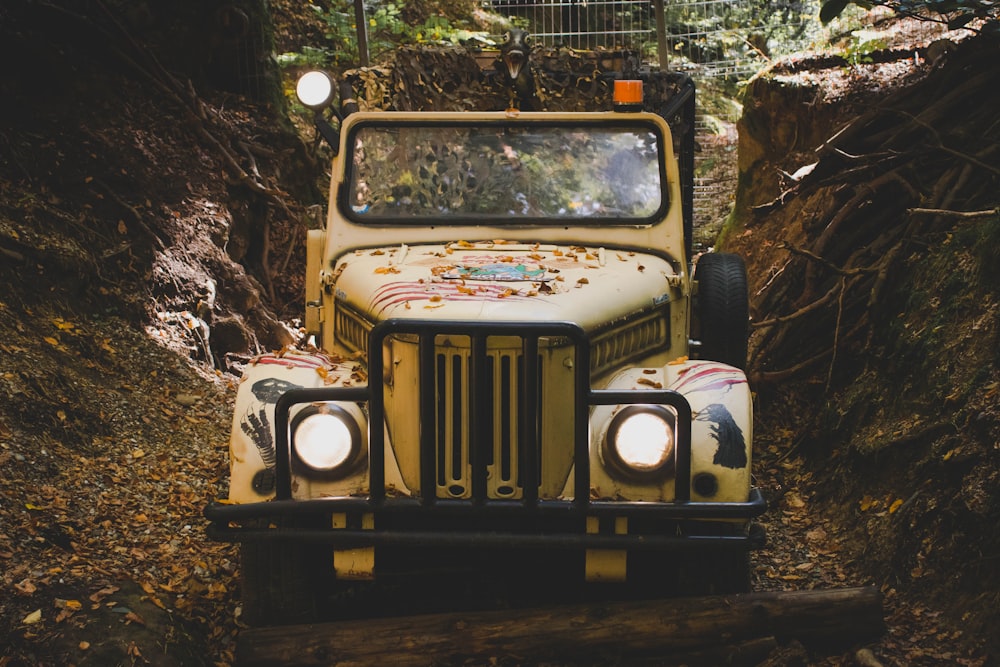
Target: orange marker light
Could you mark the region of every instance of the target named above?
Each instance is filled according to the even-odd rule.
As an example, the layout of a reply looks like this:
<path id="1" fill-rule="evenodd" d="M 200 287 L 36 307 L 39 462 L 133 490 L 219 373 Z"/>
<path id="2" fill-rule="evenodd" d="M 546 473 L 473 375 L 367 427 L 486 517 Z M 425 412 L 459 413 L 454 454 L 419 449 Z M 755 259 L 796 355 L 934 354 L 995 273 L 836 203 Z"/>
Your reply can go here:
<path id="1" fill-rule="evenodd" d="M 614 90 L 613 95 L 615 110 L 624 112 L 641 110 L 643 99 L 643 86 L 641 80 L 616 80 L 614 83 Z"/>

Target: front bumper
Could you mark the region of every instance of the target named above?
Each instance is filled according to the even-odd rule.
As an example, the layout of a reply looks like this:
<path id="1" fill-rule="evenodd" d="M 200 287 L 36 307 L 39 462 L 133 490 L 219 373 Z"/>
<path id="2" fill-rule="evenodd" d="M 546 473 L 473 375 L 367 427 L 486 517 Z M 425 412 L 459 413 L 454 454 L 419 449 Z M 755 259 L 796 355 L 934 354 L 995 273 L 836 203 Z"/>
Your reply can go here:
<path id="1" fill-rule="evenodd" d="M 336 549 L 375 547 L 510 548 L 523 549 L 571 548 L 670 551 L 706 548 L 754 549 L 763 545 L 763 533 L 749 522 L 766 511 L 766 502 L 758 489 L 752 489 L 749 500 L 743 503 L 640 503 L 591 500 L 582 505 L 571 501 L 540 501 L 530 510 L 518 502 L 495 502 L 483 507 L 462 501 L 439 501 L 429 508 L 418 500 L 393 498 L 377 504 L 365 499 L 280 500 L 239 505 L 211 503 L 204 514 L 211 521 L 207 532 L 212 539 L 231 542 L 282 540 L 325 543 Z M 619 535 L 604 527 L 623 517 L 638 531 Z M 346 528 L 331 528 L 333 515 L 346 515 Z M 587 533 L 587 517 L 596 517 L 602 530 Z M 361 516 L 374 516 L 373 529 L 361 529 Z"/>

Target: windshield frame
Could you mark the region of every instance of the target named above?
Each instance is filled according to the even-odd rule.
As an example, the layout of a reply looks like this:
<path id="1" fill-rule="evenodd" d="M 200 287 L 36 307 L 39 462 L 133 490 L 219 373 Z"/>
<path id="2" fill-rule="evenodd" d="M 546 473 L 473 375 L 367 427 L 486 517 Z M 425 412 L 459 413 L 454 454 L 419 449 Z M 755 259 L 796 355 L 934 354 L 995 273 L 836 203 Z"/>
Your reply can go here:
<path id="1" fill-rule="evenodd" d="M 336 196 L 337 208 L 341 216 L 358 225 L 368 227 L 423 227 L 432 226 L 451 227 L 474 226 L 514 227 L 626 226 L 630 227 L 651 226 L 661 221 L 667 216 L 672 204 L 672 187 L 666 162 L 672 153 L 661 127 L 650 119 L 631 117 L 610 117 L 602 113 L 600 118 L 558 118 L 546 119 L 515 117 L 484 119 L 480 117 L 460 118 L 444 118 L 429 116 L 425 119 L 371 118 L 352 124 L 345 137 L 341 156 L 344 172 Z M 448 213 L 414 216 L 398 216 L 358 211 L 350 204 L 353 190 L 355 149 L 358 132 L 380 127 L 390 129 L 421 126 L 459 129 L 467 128 L 485 131 L 520 130 L 555 128 L 585 132 L 613 128 L 651 134 L 655 139 L 660 198 L 659 207 L 643 216 L 601 215 L 529 215 L 513 216 L 507 212 L 489 213 Z"/>

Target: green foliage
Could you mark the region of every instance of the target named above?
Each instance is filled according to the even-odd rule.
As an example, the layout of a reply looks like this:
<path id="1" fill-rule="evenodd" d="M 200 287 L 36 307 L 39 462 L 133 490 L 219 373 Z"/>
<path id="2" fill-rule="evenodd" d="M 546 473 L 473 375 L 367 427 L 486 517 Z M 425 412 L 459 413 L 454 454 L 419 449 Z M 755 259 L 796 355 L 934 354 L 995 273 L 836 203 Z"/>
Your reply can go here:
<path id="1" fill-rule="evenodd" d="M 870 37 L 863 31 L 855 31 L 851 36 L 851 41 L 843 47 L 843 55 L 851 65 L 856 65 L 873 62 L 872 54 L 880 50 L 888 48 L 888 43 L 884 38 Z"/>
<path id="2" fill-rule="evenodd" d="M 666 3 L 665 12 L 668 42 L 673 50 L 672 66 L 677 66 L 676 57 L 692 62 L 710 64 L 719 63 L 736 71 L 754 70 L 760 65 L 772 58 L 800 51 L 809 46 L 818 37 L 819 25 L 815 18 L 818 6 L 817 0 L 746 0 L 742 2 L 725 3 L 716 8 L 706 9 L 705 3 L 691 2 Z"/>
<path id="3" fill-rule="evenodd" d="M 382 0 L 366 5 L 366 28 L 370 56 L 374 58 L 403 44 L 438 43 L 457 43 L 471 39 L 486 43 L 491 42 L 484 33 L 473 32 L 454 26 L 450 20 L 443 16 L 430 16 L 420 24 L 410 25 L 404 17 L 405 1 Z M 320 17 L 325 25 L 324 37 L 326 41 L 322 46 L 304 46 L 301 52 L 283 54 L 279 60 L 284 66 L 342 69 L 357 65 L 360 61 L 358 49 L 357 26 L 352 0 L 333 0 L 324 6 L 317 4 L 309 5 Z"/>
<path id="4" fill-rule="evenodd" d="M 302 47 L 302 52 L 283 53 L 277 57 L 279 65 L 286 68 L 291 67 L 295 67 L 305 69 L 320 69 L 334 61 L 334 55 L 329 49 L 314 47 L 306 45 Z"/>
<path id="5" fill-rule="evenodd" d="M 966 27 L 975 20 L 980 19 L 984 21 L 979 31 L 1000 33 L 1000 5 L 993 0 L 827 0 L 821 4 L 820 19 L 825 24 L 838 17 L 851 4 L 866 9 L 877 7 L 885 7 L 900 15 L 939 22 L 947 25 L 950 30 Z"/>

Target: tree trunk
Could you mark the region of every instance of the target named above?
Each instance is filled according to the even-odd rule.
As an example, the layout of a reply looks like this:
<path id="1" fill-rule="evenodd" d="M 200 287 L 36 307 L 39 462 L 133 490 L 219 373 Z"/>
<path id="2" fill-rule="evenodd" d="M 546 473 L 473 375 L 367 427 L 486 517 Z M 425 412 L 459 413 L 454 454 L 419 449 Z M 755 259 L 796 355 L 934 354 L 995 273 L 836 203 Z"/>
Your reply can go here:
<path id="1" fill-rule="evenodd" d="M 239 665 L 334 665 L 342 667 L 383 664 L 405 667 L 514 656 L 528 661 L 585 659 L 590 663 L 605 659 L 612 662 L 647 657 L 682 656 L 691 664 L 756 664 L 761 650 L 792 638 L 815 647 L 848 646 L 883 634 L 882 595 L 877 589 L 867 587 L 830 590 L 756 593 L 745 595 L 599 603 L 544 608 L 426 615 L 244 630 L 236 644 Z"/>

